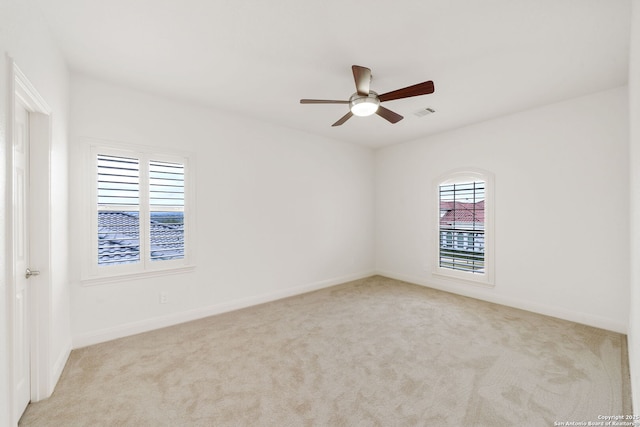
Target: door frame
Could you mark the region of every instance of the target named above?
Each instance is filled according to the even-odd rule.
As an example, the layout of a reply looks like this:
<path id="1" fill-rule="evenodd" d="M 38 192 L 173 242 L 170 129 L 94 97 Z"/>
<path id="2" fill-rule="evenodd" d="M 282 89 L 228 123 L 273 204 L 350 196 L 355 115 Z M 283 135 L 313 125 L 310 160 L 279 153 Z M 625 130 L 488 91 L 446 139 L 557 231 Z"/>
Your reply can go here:
<path id="1" fill-rule="evenodd" d="M 7 210 L 6 233 L 7 239 L 6 246 L 9 281 L 7 288 L 9 335 L 8 340 L 9 372 L 9 397 L 11 404 L 11 423 L 15 426 L 22 414 L 14 414 L 14 339 L 16 327 L 14 315 L 15 286 L 17 275 L 25 273 L 15 269 L 15 255 L 13 249 L 15 237 L 13 227 L 15 215 L 13 208 L 13 168 L 14 164 L 13 153 L 15 114 L 15 103 L 19 100 L 29 112 L 30 143 L 30 184 L 29 193 L 30 215 L 28 219 L 30 255 L 31 267 L 40 270 L 40 274 L 29 288 L 29 307 L 28 305 L 30 352 L 31 401 L 37 401 L 49 397 L 53 391 L 54 383 L 51 356 L 52 297 L 51 292 L 51 164 L 50 160 L 52 133 L 51 128 L 51 110 L 47 103 L 11 58 L 7 57 L 9 72 L 7 143 L 11 145 L 7 158 L 7 205 L 12 207 Z"/>

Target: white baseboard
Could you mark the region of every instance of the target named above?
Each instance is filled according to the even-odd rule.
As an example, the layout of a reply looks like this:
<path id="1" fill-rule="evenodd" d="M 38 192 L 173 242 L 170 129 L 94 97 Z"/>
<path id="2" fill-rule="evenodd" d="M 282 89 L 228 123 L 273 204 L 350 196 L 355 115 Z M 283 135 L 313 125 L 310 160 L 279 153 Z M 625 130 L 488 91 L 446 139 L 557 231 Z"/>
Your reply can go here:
<path id="1" fill-rule="evenodd" d="M 72 344 L 70 339 L 60 353 L 54 364 L 52 373 L 50 374 L 52 375 L 50 384 L 52 384 L 49 396 L 52 394 L 60 378 L 68 360 L 72 349 Z"/>
<path id="2" fill-rule="evenodd" d="M 507 306 L 578 323 L 619 333 L 627 334 L 628 329 L 628 325 L 608 318 L 587 313 L 569 310 L 559 307 L 555 307 L 551 305 L 539 304 L 524 300 L 493 294 L 489 294 L 486 290 L 482 290 L 477 287 L 468 287 L 468 289 L 464 289 L 460 286 L 439 284 L 428 281 L 424 279 L 390 271 L 378 270 L 375 273 L 382 276 L 444 291 L 502 305 Z"/>
<path id="3" fill-rule="evenodd" d="M 36 402 L 41 401 L 50 397 L 54 391 L 63 371 L 72 350 L 71 345 L 71 339 L 63 347 L 52 366 L 47 363 L 46 367 L 41 367 L 38 371 L 38 377 L 37 386 L 32 384 L 31 395 L 31 401 Z"/>
<path id="4" fill-rule="evenodd" d="M 265 303 L 317 290 L 347 282 L 364 278 L 374 275 L 373 271 L 343 276 L 288 288 L 260 295 L 252 296 L 218 304 L 170 314 L 165 316 L 130 323 L 77 335 L 73 337 L 73 348 L 75 349 L 137 334 L 215 315 Z"/>

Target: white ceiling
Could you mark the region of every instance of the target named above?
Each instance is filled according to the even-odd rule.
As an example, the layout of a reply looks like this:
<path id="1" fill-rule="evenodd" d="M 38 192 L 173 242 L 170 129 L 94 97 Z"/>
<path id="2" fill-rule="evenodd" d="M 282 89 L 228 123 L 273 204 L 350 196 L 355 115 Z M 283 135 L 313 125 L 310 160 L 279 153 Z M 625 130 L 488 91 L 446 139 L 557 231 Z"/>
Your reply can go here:
<path id="1" fill-rule="evenodd" d="M 374 147 L 389 145 L 522 110 L 627 84 L 631 0 L 211 0 L 36 0 L 72 70 L 174 98 L 178 98 L 312 133 Z M 395 126 L 376 116 L 364 118 L 354 117 L 340 127 L 330 126 L 348 111 L 348 105 L 299 105 L 299 98 L 347 99 L 355 90 L 351 69 L 352 64 L 370 67 L 373 73 L 372 90 L 382 93 L 428 80 L 435 81 L 435 94 L 383 103 L 388 108 L 406 117 Z M 429 106 L 437 113 L 418 118 L 414 112 Z"/>

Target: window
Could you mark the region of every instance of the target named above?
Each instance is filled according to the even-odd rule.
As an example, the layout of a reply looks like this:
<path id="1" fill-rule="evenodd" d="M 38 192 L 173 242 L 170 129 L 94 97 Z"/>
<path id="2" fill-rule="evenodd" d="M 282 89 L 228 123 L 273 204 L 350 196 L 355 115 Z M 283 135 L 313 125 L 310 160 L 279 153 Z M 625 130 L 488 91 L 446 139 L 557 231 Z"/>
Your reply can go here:
<path id="1" fill-rule="evenodd" d="M 103 155 L 97 154 L 97 197 L 97 238 L 98 246 L 97 263 L 101 266 L 136 263 L 140 261 L 140 234 L 139 159 Z"/>
<path id="2" fill-rule="evenodd" d="M 452 173 L 439 180 L 437 186 L 439 215 L 438 220 L 437 256 L 435 273 L 440 275 L 477 282 L 492 284 L 493 276 L 491 244 L 492 228 L 490 199 L 492 183 L 492 178 L 487 172 L 469 171 Z"/>
<path id="3" fill-rule="evenodd" d="M 91 151 L 94 175 L 92 181 L 91 260 L 86 279 L 124 276 L 123 275 L 156 273 L 188 267 L 190 250 L 188 235 L 190 212 L 188 205 L 188 156 L 159 154 L 137 149 L 133 150 L 94 145 Z"/>
<path id="4" fill-rule="evenodd" d="M 153 161 L 149 161 L 149 170 L 150 241 L 151 249 L 149 258 L 153 261 L 184 259 L 184 164 Z"/>

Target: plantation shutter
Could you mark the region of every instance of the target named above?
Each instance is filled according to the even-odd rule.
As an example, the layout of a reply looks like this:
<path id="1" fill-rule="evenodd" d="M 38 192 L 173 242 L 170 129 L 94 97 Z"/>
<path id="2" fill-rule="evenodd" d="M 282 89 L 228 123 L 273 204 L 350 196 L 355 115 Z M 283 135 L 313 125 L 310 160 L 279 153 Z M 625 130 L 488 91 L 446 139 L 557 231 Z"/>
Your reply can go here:
<path id="1" fill-rule="evenodd" d="M 98 174 L 97 178 L 98 250 L 98 265 L 109 265 L 135 263 L 140 261 L 140 200 L 139 196 L 140 176 L 139 159 L 104 155 L 97 155 L 97 162 Z"/>
<path id="2" fill-rule="evenodd" d="M 184 205 L 185 201 L 184 186 L 184 164 L 155 161 L 149 161 L 149 202 L 150 210 L 149 233 L 150 259 L 154 261 L 184 258 Z"/>

